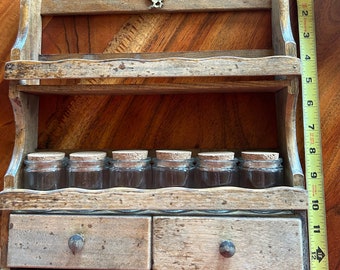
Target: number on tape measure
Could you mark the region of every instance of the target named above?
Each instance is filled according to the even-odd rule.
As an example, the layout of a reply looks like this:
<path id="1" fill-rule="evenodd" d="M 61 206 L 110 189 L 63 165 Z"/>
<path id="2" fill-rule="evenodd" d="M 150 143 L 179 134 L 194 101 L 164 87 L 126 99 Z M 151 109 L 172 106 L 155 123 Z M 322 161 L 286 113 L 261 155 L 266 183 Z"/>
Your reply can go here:
<path id="1" fill-rule="evenodd" d="M 314 12 L 314 0 L 297 0 L 298 10 L 300 50 L 302 76 L 301 74 L 304 133 L 305 159 L 306 185 L 308 192 L 308 221 L 309 241 L 310 263 L 310 269 L 315 270 L 328 269 L 328 253 L 327 248 L 326 217 L 324 191 L 324 187 L 321 140 L 319 99 L 317 70 L 316 47 Z"/>

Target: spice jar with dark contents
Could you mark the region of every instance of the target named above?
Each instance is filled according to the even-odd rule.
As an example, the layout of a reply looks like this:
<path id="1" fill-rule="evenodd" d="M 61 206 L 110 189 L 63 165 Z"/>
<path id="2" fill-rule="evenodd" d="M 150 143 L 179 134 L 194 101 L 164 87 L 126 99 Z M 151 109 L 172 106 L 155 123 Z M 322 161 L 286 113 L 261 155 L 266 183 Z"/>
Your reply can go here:
<path id="1" fill-rule="evenodd" d="M 52 190 L 66 187 L 66 177 L 65 170 L 66 164 L 65 153 L 61 152 L 35 152 L 27 154 L 27 159 L 23 162 L 25 163 L 24 174 L 24 188 L 28 189 L 39 190 Z"/>
<path id="2" fill-rule="evenodd" d="M 88 189 L 102 189 L 106 180 L 105 178 L 106 174 L 105 170 L 107 169 L 106 160 L 106 152 L 96 151 L 88 151 L 84 152 L 77 152 L 71 153 L 69 157 L 68 174 L 68 182 L 70 187 L 76 187 Z"/>
<path id="3" fill-rule="evenodd" d="M 109 176 L 109 187 L 124 187 L 143 188 L 147 188 L 152 186 L 150 158 L 148 158 L 148 150 L 121 150 L 119 151 L 112 151 L 112 160 L 110 161 Z"/>
<path id="4" fill-rule="evenodd" d="M 239 181 L 237 164 L 237 160 L 234 156 L 234 152 L 223 151 L 225 152 L 204 152 L 198 153 L 198 162 L 195 175 L 195 182 L 198 187 L 207 187 L 230 186 L 239 186 Z"/>
<path id="5" fill-rule="evenodd" d="M 153 161 L 153 165 L 152 169 L 154 185 L 155 188 L 172 187 L 188 187 L 193 180 L 194 176 L 194 160 L 191 156 L 191 151 L 167 150 L 156 150 L 156 157 Z"/>
<path id="6" fill-rule="evenodd" d="M 279 156 L 279 153 L 273 152 L 255 152 L 245 151 L 241 153 L 240 176 L 240 185 L 241 187 L 257 189 L 283 185 L 283 173 L 282 160 Z"/>

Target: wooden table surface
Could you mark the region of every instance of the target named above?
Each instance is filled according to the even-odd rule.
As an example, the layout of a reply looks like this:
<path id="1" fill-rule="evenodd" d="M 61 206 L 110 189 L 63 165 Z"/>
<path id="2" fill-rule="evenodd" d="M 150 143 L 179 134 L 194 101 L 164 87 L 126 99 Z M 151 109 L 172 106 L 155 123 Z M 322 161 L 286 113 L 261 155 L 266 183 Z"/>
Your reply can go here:
<path id="1" fill-rule="evenodd" d="M 273 105 L 273 95 L 269 94 L 203 94 L 195 95 L 187 94 L 183 95 L 125 96 L 114 97 L 102 96 L 91 97 L 61 96 L 43 96 L 41 104 L 39 139 L 40 148 L 120 148 L 188 148 L 192 149 L 207 148 L 276 148 L 275 109 Z M 62 52 L 177 51 L 199 49 L 234 49 L 242 47 L 261 48 L 270 48 L 270 33 L 261 27 L 255 31 L 255 26 L 264 25 L 270 22 L 269 16 L 243 14 L 235 16 L 231 13 L 223 19 L 215 16 L 193 15 L 186 17 L 178 14 L 170 20 L 167 16 L 159 17 L 155 15 L 135 17 L 122 16 L 113 23 L 107 18 L 89 20 L 85 17 L 75 20 L 68 18 L 60 20 L 46 18 L 44 22 L 44 52 L 53 53 Z M 340 269 L 340 197 L 339 166 L 340 160 L 339 97 L 338 85 L 340 85 L 340 1 L 336 0 L 315 1 L 318 63 L 325 182 L 330 269 Z M 14 121 L 8 97 L 8 82 L 3 80 L 3 68 L 16 37 L 19 14 L 19 0 L 1 0 L 0 5 L 0 135 L 0 178 L 4 175 L 10 160 L 14 138 Z M 303 154 L 302 115 L 300 107 L 297 120 L 299 150 Z M 217 27 L 229 23 L 239 25 L 239 30 L 229 34 L 227 29 Z M 127 137 L 132 127 L 142 131 L 148 130 L 147 135 L 143 132 Z M 66 23 L 73 26 L 61 32 L 55 31 Z M 177 28 L 175 37 L 171 37 L 172 28 Z M 92 26 L 100 27 L 100 31 L 91 31 Z M 293 17 L 293 28 L 297 25 L 296 18 Z M 243 27 L 244 21 L 248 23 L 246 32 Z M 139 31 L 138 38 L 129 41 Z M 87 42 L 90 35 L 95 42 Z M 127 84 L 128 80 L 122 80 L 118 82 Z M 166 83 L 179 80 L 167 79 Z M 151 79 L 156 83 L 164 80 Z M 136 83 L 144 83 L 141 78 Z M 113 39 L 112 32 L 117 33 Z M 221 125 L 227 121 L 229 125 Z"/>

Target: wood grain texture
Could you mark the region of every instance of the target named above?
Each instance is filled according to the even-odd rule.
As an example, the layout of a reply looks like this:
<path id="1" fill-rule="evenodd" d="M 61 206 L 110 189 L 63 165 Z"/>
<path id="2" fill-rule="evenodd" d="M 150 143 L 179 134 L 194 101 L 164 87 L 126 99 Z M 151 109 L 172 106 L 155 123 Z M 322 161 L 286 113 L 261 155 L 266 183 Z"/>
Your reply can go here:
<path id="1" fill-rule="evenodd" d="M 328 236 L 330 264 L 330 269 L 340 269 L 340 252 L 339 248 L 340 238 L 340 233 L 338 229 L 340 226 L 340 183 L 339 179 L 340 171 L 340 131 L 339 127 L 340 119 L 340 111 L 339 107 L 340 101 L 340 93 L 339 89 L 340 79 L 340 63 L 340 2 L 336 0 L 329 0 L 327 1 L 319 1 L 315 2 L 316 7 L 315 11 L 316 19 L 317 47 L 319 85 L 320 93 L 321 119 L 322 144 L 323 150 L 323 162 L 325 181 L 325 190 L 327 217 Z"/>
<path id="2" fill-rule="evenodd" d="M 152 189 L 117 188 L 101 190 L 90 190 L 75 188 L 69 188 L 46 192 L 38 191 L 28 191 L 20 189 L 3 191 L 0 198 L 0 202 L 4 209 L 15 210 L 29 210 L 44 209 L 49 210 L 53 209 L 58 210 L 128 210 L 204 210 L 295 210 L 303 210 L 307 209 L 307 195 L 306 190 L 300 188 L 282 187 L 276 187 L 268 189 L 259 189 L 249 190 L 236 187 L 225 187 L 197 189 L 191 189 L 176 187 L 170 187 L 172 188 Z"/>
<path id="3" fill-rule="evenodd" d="M 294 218 L 293 219 L 287 218 L 230 218 L 196 217 L 155 217 L 153 221 L 154 239 L 153 249 L 154 255 L 154 269 L 162 270 L 169 269 L 234 269 L 238 270 L 249 269 L 304 269 L 303 264 L 301 220 Z M 235 254 L 229 258 L 224 258 L 219 252 L 219 245 L 226 240 L 232 241 L 235 247 Z"/>
<path id="4" fill-rule="evenodd" d="M 224 94 L 210 95 L 158 95 L 137 97 L 133 96 L 65 97 L 69 102 L 64 103 L 66 107 L 57 109 L 62 119 L 55 118 L 55 126 L 48 124 L 49 134 L 51 144 L 42 147 L 60 147 L 69 148 L 96 147 L 106 147 L 115 149 L 145 147 L 150 149 L 163 148 L 238 148 L 242 145 L 248 147 L 261 144 L 261 141 L 245 143 L 245 140 L 256 140 L 257 136 L 238 137 L 225 135 L 230 132 L 243 134 L 242 128 L 251 132 L 252 120 L 243 118 L 244 122 L 240 124 L 233 120 L 234 116 L 242 118 L 243 110 L 255 110 L 261 104 L 267 104 L 265 115 L 271 115 L 259 129 L 266 134 L 269 127 L 272 131 L 268 141 L 269 148 L 277 148 L 276 129 L 271 129 L 275 125 L 274 108 L 269 100 L 274 100 L 274 96 L 269 94 L 259 97 L 255 95 L 233 94 L 229 96 Z M 221 17 L 214 14 L 190 14 L 186 17 L 182 14 L 175 14 L 171 16 L 167 14 L 144 14 L 136 16 L 120 16 L 115 19 L 115 24 L 110 23 L 110 15 L 103 19 L 106 25 L 98 24 L 98 17 L 82 18 L 72 21 L 68 19 L 56 18 L 47 25 L 49 29 L 44 37 L 44 41 L 47 45 L 44 53 L 57 53 L 61 51 L 80 53 L 93 52 L 117 53 L 126 52 L 163 52 L 201 50 L 245 49 L 249 46 L 248 33 L 244 33 L 245 39 L 241 40 L 242 45 L 235 43 L 227 33 L 225 27 L 234 20 L 240 23 L 246 18 L 246 13 L 241 13 L 241 19 L 233 13 Z M 152 78 L 146 79 L 142 78 L 132 79 L 117 78 L 106 80 L 102 83 L 114 83 L 127 84 L 200 82 L 195 80 L 182 78 Z M 252 39 L 252 48 L 271 49 L 270 40 L 262 30 L 256 33 L 259 39 Z M 61 136 L 64 130 L 70 128 L 76 132 L 85 132 L 88 136 L 78 136 L 80 141 L 71 140 L 71 136 Z M 251 15 L 249 19 L 262 25 L 269 23 L 270 14 L 264 14 L 259 23 L 257 16 Z M 79 121 L 78 116 L 86 107 L 92 113 L 84 114 L 83 122 L 78 125 L 71 124 Z M 54 30 L 65 24 L 73 26 L 66 31 L 66 35 Z M 95 26 L 99 26 L 103 34 L 100 38 L 94 30 Z M 82 83 L 99 83 L 99 80 L 83 80 Z M 222 127 L 219 132 L 212 133 L 208 130 L 215 130 L 223 123 Z M 199 128 L 203 125 L 208 125 L 205 132 Z M 217 78 L 209 78 L 209 82 L 216 82 Z M 93 26 L 88 29 L 82 27 L 89 24 Z M 100 39 L 105 46 L 96 44 Z M 96 130 L 100 131 L 101 137 L 96 136 Z M 216 28 L 217 33 L 210 31 L 212 27 Z M 51 37 L 50 32 L 59 33 Z M 244 98 L 244 104 L 237 101 Z M 59 44 L 57 52 L 54 44 Z M 212 19 L 213 25 L 207 24 Z M 105 125 L 106 132 L 101 131 Z M 190 30 L 185 26 L 192 25 Z M 208 25 L 207 29 L 202 25 Z M 175 33 L 170 29 L 176 29 Z M 91 35 L 92 41 L 88 41 Z M 214 104 L 213 108 L 208 104 Z M 138 134 L 133 130 L 139 130 Z M 47 142 L 44 138 L 41 142 Z M 125 134 L 130 134 L 127 138 Z M 221 110 L 225 113 L 220 114 Z"/>
<path id="5" fill-rule="evenodd" d="M 19 215 L 15 214 L 10 216 L 9 242 L 8 259 L 8 265 L 12 267 L 24 267 L 26 266 L 47 268 L 86 269 L 150 269 L 151 259 L 150 255 L 151 243 L 151 217 L 93 216 L 80 216 L 70 215 L 66 216 L 58 215 Z M 73 254 L 68 245 L 69 238 L 76 234 L 82 235 L 84 242 L 83 249 Z M 58 223 L 62 219 L 62 224 Z"/>
<path id="6" fill-rule="evenodd" d="M 112 13 L 112 9 L 120 12 L 130 13 L 143 12 L 148 12 L 153 10 L 151 1 L 129 0 L 105 0 L 95 1 L 87 0 L 77 3 L 76 4 L 66 0 L 61 0 L 57 1 L 53 0 L 44 0 L 45 7 L 41 10 L 43 14 L 54 14 L 65 13 L 65 9 L 60 11 L 61 6 L 65 7 L 69 14 L 86 13 L 92 14 L 105 13 Z M 180 2 L 175 0 L 168 0 L 157 11 L 175 12 L 183 10 L 188 11 L 200 11 L 208 6 L 209 9 L 213 11 L 218 10 L 232 9 L 247 8 L 251 9 L 270 8 L 271 5 L 270 0 L 253 0 L 241 1 L 235 0 L 224 2 L 217 0 L 197 0 L 193 2 L 187 1 Z"/>
<path id="7" fill-rule="evenodd" d="M 274 99 L 268 94 L 258 98 L 254 95 L 238 94 L 215 94 L 209 95 L 203 94 L 195 98 L 191 95 L 165 96 L 143 96 L 138 98 L 129 95 L 112 98 L 104 96 L 81 98 L 61 96 L 43 96 L 41 104 L 39 148 L 134 148 L 144 144 L 151 149 L 156 147 L 169 148 L 250 148 L 255 146 L 259 148 L 277 148 L 276 135 L 267 135 L 275 133 L 275 118 L 260 122 L 255 119 L 265 119 L 268 114 L 272 115 L 275 109 L 267 106 Z M 263 25 L 268 24 L 270 19 L 259 12 L 249 16 L 245 14 L 227 16 L 225 24 L 217 16 L 191 15 L 187 17 L 177 14 L 171 21 L 166 13 L 161 18 L 155 14 L 150 14 L 140 17 L 125 15 L 118 18 L 113 25 L 108 15 L 101 19 L 97 17 L 66 18 L 59 20 L 48 18 L 44 21 L 44 44 L 46 52 L 101 53 L 112 44 L 115 52 L 168 51 L 182 51 L 188 48 L 206 50 L 210 48 L 219 49 L 247 49 L 247 44 L 255 48 L 270 48 L 269 33 L 264 30 Z M 340 82 L 339 71 L 340 39 L 340 2 L 336 0 L 315 1 L 318 62 L 325 180 L 330 269 L 340 269 L 339 233 L 340 221 L 340 185 L 338 180 L 340 157 L 340 131 L 338 127 L 340 114 L 338 105 L 340 101 L 338 86 Z M 19 16 L 19 0 L 2 0 L 0 4 L 0 14 L 2 33 L 0 37 L 0 111 L 0 157 L 0 174 L 4 175 L 11 157 L 14 137 L 14 122 L 8 97 L 8 82 L 3 80 L 3 72 L 4 62 L 9 59 L 10 49 L 15 40 Z M 141 130 L 148 130 L 148 134 L 157 134 L 157 141 L 152 141 L 150 137 L 133 134 L 126 138 L 134 124 Z M 303 152 L 302 118 L 300 110 L 298 121 L 298 140 L 301 157 Z M 142 33 L 144 44 L 139 40 L 128 42 L 131 33 Z M 105 119 L 96 116 L 109 113 L 112 126 L 105 126 Z M 230 32 L 229 28 L 224 26 L 236 22 L 240 30 Z M 53 31 L 57 25 L 62 28 L 67 24 L 72 24 L 72 28 L 61 31 Z M 201 121 L 209 122 L 204 131 L 198 132 L 196 128 L 201 125 Z M 65 130 L 79 139 L 75 141 L 67 137 L 61 136 Z M 182 81 L 178 79 L 162 80 L 151 79 L 153 83 Z M 170 40 L 168 31 L 175 26 L 177 30 L 174 37 Z M 188 117 L 178 122 L 170 112 Z M 87 27 L 93 23 L 100 27 L 99 31 Z M 89 135 L 94 130 L 102 131 L 100 136 Z M 261 132 L 254 133 L 254 122 Z M 202 39 L 202 43 L 195 42 L 197 35 Z M 95 41 L 91 43 L 87 42 L 90 35 Z M 213 22 L 213 27 L 205 24 L 206 21 Z M 113 127 L 118 124 L 125 132 Z M 296 19 L 293 15 L 292 22 L 296 27 Z M 178 130 L 176 138 L 171 130 Z M 162 116 L 169 119 L 165 124 Z M 145 24 L 145 31 L 139 28 Z M 85 114 L 80 120 L 78 114 Z M 246 22 L 249 29 L 244 31 Z M 143 79 L 138 79 L 138 83 L 143 83 Z M 260 27 L 256 32 L 253 26 Z M 220 130 L 213 133 L 207 130 Z M 111 33 L 117 33 L 114 39 Z M 208 104 L 214 103 L 214 109 Z M 151 117 L 154 113 L 160 117 Z M 228 121 L 227 126 L 220 125 Z M 240 22 L 236 16 L 241 16 Z M 118 83 L 124 83 L 124 78 Z M 141 26 L 136 27 L 139 21 Z M 129 124 L 130 119 L 135 119 Z M 103 133 L 104 127 L 107 132 Z"/>
<path id="8" fill-rule="evenodd" d="M 300 60 L 296 58 L 284 56 L 275 56 L 260 58 L 242 58 L 226 56 L 203 58 L 197 57 L 189 57 L 185 55 L 178 57 L 151 59 L 121 58 L 102 61 L 77 59 L 44 62 L 38 61 L 12 61 L 7 63 L 5 69 L 5 79 L 11 80 L 34 79 L 61 79 L 104 78 L 151 77 L 187 77 L 191 76 L 196 77 L 223 76 L 264 76 L 275 75 L 282 76 L 297 75 L 301 74 L 300 67 Z"/>
<path id="9" fill-rule="evenodd" d="M 10 160 L 10 156 L 7 154 L 13 151 L 15 131 L 13 114 L 8 97 L 9 82 L 3 80 L 5 62 L 9 60 L 11 47 L 12 47 L 16 38 L 19 20 L 19 1 L 0 1 L 0 14 L 1 28 L 3 33 L 0 37 L 0 106 L 1 110 L 0 117 L 0 132 L 1 136 L 0 141 L 1 148 L 0 169 L 1 178 L 2 179 L 8 167 Z M 0 181 L 0 187 L 3 187 L 3 181 Z"/>

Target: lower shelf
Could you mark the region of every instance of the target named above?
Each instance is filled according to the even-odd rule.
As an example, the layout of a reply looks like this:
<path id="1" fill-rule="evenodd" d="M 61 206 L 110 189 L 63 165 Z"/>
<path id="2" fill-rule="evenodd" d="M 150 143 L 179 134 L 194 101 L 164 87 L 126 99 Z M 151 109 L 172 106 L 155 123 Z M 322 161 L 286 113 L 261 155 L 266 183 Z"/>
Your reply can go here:
<path id="1" fill-rule="evenodd" d="M 293 187 L 276 187 L 264 189 L 249 189 L 234 187 L 222 187 L 198 189 L 194 189 L 175 187 L 170 188 L 152 189 L 114 188 L 99 190 L 88 190 L 76 188 L 69 188 L 50 191 L 37 191 L 22 189 L 10 189 L 0 192 L 0 209 L 3 210 L 157 210 L 269 210 L 306 210 L 308 206 L 308 195 L 305 189 Z"/>

